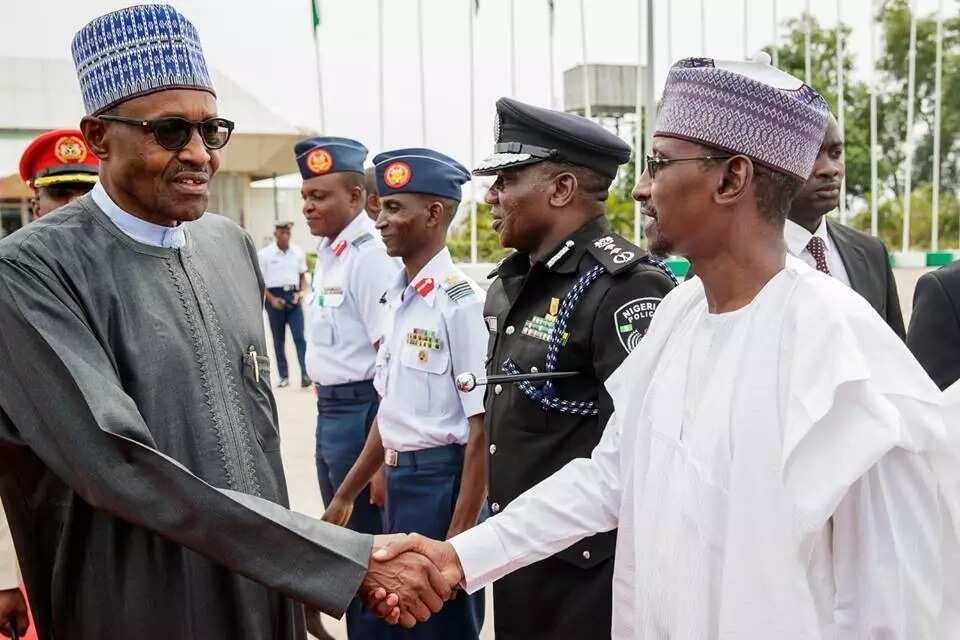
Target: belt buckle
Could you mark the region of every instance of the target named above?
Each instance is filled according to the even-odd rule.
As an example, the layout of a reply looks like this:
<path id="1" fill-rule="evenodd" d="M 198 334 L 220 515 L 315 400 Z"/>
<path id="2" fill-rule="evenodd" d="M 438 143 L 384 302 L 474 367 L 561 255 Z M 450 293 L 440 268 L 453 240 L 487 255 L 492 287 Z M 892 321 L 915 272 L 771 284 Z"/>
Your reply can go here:
<path id="1" fill-rule="evenodd" d="M 384 462 L 387 466 L 396 467 L 398 463 L 398 451 L 391 449 L 386 449 L 385 452 Z"/>

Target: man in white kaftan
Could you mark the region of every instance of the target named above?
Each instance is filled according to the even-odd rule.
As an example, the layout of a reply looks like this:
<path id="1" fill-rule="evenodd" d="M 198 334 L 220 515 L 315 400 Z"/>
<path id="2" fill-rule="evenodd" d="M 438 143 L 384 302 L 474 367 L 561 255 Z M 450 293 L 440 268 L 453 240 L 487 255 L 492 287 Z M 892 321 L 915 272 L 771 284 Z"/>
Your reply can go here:
<path id="1" fill-rule="evenodd" d="M 840 283 L 787 255 L 781 232 L 789 205 L 812 166 L 828 123 L 825 103 L 810 87 L 762 62 L 728 63 L 703 58 L 678 61 L 668 76 L 652 150 L 634 194 L 656 222 L 657 252 L 689 256 L 697 276 L 665 296 L 643 341 L 606 383 L 616 410 L 591 458 L 575 460 L 479 526 L 442 544 L 414 536 L 375 557 L 413 548 L 430 556 L 448 579 L 472 591 L 595 533 L 619 527 L 615 569 L 612 635 L 615 640 L 946 640 L 960 637 L 943 603 L 957 577 L 945 573 L 946 541 L 952 534 L 957 512 L 957 451 L 948 448 L 939 390 L 892 331 L 864 300 Z"/>

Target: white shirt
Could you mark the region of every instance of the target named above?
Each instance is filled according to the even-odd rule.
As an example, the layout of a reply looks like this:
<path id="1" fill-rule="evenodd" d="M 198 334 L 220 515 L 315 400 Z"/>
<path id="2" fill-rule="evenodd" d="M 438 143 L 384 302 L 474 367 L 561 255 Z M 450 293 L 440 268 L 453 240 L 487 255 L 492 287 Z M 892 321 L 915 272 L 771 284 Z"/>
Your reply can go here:
<path id="1" fill-rule="evenodd" d="M 306 253 L 296 245 L 290 244 L 287 251 L 282 251 L 275 241 L 258 251 L 259 264 L 266 288 L 294 286 L 298 288 L 300 281 L 300 275 L 307 271 Z"/>
<path id="2" fill-rule="evenodd" d="M 850 280 L 838 250 L 828 230 L 826 222 L 826 216 L 824 216 L 816 232 L 812 234 L 805 228 L 788 219 L 784 227 L 784 236 L 788 252 L 816 270 L 816 260 L 806 247 L 813 236 L 819 237 L 825 244 L 825 256 L 830 275 L 837 279 L 846 285 L 850 287 Z"/>
<path id="3" fill-rule="evenodd" d="M 399 263 L 387 255 L 385 248 L 368 217 L 361 212 L 332 242 L 325 237 L 319 245 L 311 293 L 307 300 L 309 331 L 306 355 L 307 373 L 312 380 L 322 385 L 332 385 L 371 380 L 375 374 L 376 351 L 374 345 L 382 335 L 383 305 L 379 304 L 382 295 L 400 269 Z"/>
<path id="4" fill-rule="evenodd" d="M 154 224 L 126 212 L 116 205 L 103 188 L 102 183 L 97 182 L 90 193 L 92 198 L 97 205 L 124 234 L 137 241 L 152 246 L 166 248 L 182 248 L 185 244 L 185 222 L 172 227 Z"/>
<path id="5" fill-rule="evenodd" d="M 20 581 L 17 558 L 10 530 L 3 511 L 2 506 L 0 506 L 0 590 L 7 590 L 17 588 Z"/>
<path id="6" fill-rule="evenodd" d="M 613 639 L 618 640 L 788 640 L 943 639 L 960 637 L 956 628 L 939 627 L 944 583 L 942 532 L 949 530 L 938 492 L 947 495 L 947 473 L 932 473 L 937 456 L 948 458 L 940 467 L 957 476 L 957 452 L 947 447 L 939 392 L 904 346 L 862 298 L 839 283 L 788 256 L 787 265 L 748 306 L 731 314 L 708 315 L 702 282 L 695 277 L 665 297 L 644 340 L 607 382 L 616 410 L 591 458 L 575 460 L 510 504 L 502 513 L 451 540 L 461 559 L 469 592 L 562 549 L 587 535 L 619 527 L 613 582 Z M 710 363 L 711 369 L 691 378 L 691 363 Z"/>
<path id="7" fill-rule="evenodd" d="M 488 332 L 483 316 L 484 292 L 454 265 L 448 249 L 444 248 L 410 282 L 402 270 L 386 295 L 387 312 L 384 337 L 378 356 L 378 370 L 375 382 L 382 397 L 378 415 L 379 430 L 385 448 L 400 451 L 413 451 L 452 444 L 466 444 L 469 434 L 468 418 L 484 412 L 482 387 L 465 393 L 458 390 L 454 379 L 462 373 L 483 374 Z"/>

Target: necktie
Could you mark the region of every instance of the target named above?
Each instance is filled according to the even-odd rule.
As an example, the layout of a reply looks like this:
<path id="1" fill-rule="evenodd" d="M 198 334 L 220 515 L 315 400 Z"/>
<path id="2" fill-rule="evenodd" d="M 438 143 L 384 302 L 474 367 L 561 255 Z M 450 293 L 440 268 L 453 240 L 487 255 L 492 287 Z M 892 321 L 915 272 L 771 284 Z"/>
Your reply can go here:
<path id="1" fill-rule="evenodd" d="M 826 248 L 825 242 L 819 237 L 813 236 L 808 243 L 806 250 L 814 257 L 816 264 L 816 269 L 828 275 L 830 274 L 825 254 Z"/>

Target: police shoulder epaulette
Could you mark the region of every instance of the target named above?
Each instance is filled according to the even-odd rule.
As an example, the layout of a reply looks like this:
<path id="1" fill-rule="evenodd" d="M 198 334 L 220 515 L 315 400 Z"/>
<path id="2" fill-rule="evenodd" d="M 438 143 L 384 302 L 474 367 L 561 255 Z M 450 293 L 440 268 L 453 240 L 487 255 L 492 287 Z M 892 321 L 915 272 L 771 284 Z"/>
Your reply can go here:
<path id="1" fill-rule="evenodd" d="M 352 246 L 359 247 L 368 241 L 373 239 L 373 235 L 369 232 L 360 235 L 351 242 Z"/>
<path id="2" fill-rule="evenodd" d="M 609 273 L 614 274 L 628 269 L 640 262 L 645 253 L 638 247 L 617 234 L 608 234 L 589 241 L 587 248 L 590 253 Z"/>
<path id="3" fill-rule="evenodd" d="M 452 301 L 459 302 L 476 295 L 472 285 L 466 279 L 459 275 L 451 275 L 445 279 L 441 288 Z"/>

